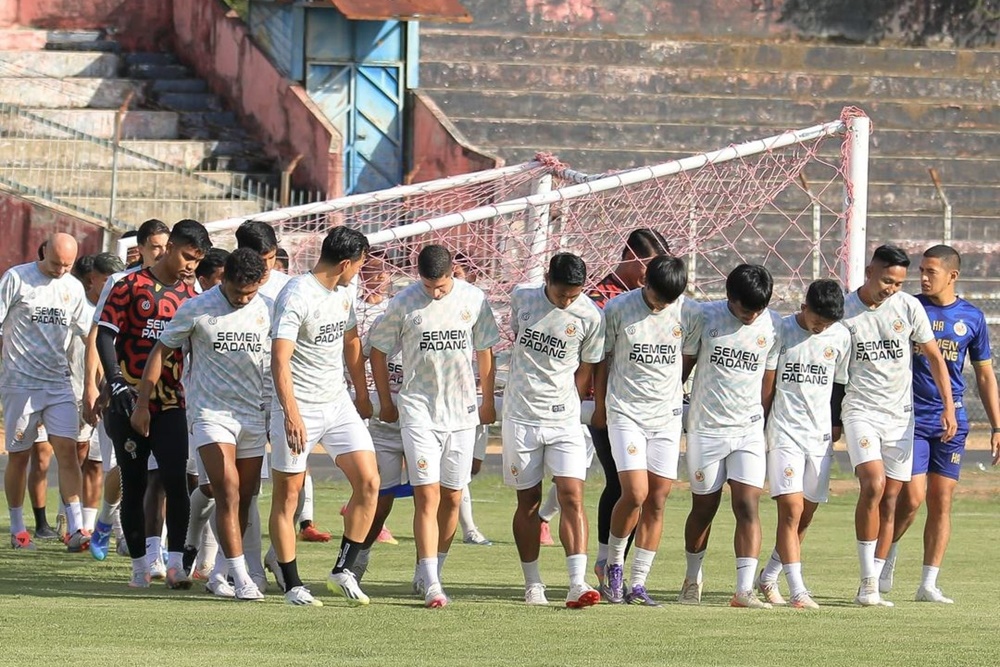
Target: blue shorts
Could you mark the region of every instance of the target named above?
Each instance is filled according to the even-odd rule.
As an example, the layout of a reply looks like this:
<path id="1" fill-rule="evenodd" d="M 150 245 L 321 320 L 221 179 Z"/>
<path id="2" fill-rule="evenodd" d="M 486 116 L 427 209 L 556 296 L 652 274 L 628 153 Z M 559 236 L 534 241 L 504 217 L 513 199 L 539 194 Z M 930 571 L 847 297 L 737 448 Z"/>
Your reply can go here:
<path id="1" fill-rule="evenodd" d="M 413 497 L 413 487 L 408 483 L 404 483 L 389 488 L 380 490 L 379 493 L 379 497 L 390 495 L 396 498 L 402 498 Z"/>
<path id="2" fill-rule="evenodd" d="M 959 481 L 962 457 L 964 453 L 969 427 L 968 423 L 959 421 L 957 433 L 950 442 L 942 442 L 939 437 L 929 437 L 923 433 L 914 435 L 912 475 L 933 473 Z"/>

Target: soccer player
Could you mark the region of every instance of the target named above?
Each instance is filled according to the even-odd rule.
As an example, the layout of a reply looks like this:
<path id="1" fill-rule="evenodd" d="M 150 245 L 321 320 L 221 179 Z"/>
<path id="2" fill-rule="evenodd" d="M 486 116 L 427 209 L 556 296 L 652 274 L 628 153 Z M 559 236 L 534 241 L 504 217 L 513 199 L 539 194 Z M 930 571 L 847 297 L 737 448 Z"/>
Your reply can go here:
<path id="1" fill-rule="evenodd" d="M 145 366 L 131 423 L 140 436 L 149 437 L 150 427 L 149 401 L 151 392 L 163 369 L 163 361 L 185 345 L 190 345 L 191 370 L 185 386 L 190 406 L 187 412 L 191 446 L 197 450 L 199 467 L 208 475 L 216 502 L 216 533 L 235 584 L 231 596 L 239 600 L 262 600 L 264 595 L 250 575 L 244 556 L 243 533 L 246 528 L 252 498 L 258 490 L 267 437 L 263 365 L 270 332 L 270 319 L 267 304 L 256 294 L 266 275 L 266 265 L 256 251 L 242 247 L 227 256 L 222 283 L 195 298 L 184 302 L 162 333 Z M 217 595 L 230 592 L 227 581 L 214 582 L 212 589 Z"/>
<path id="2" fill-rule="evenodd" d="M 604 322 L 599 308 L 583 294 L 587 268 L 581 257 L 568 253 L 557 253 L 551 257 L 544 285 L 521 285 L 511 293 L 511 322 L 514 336 L 509 379 L 504 398 L 502 426 L 504 476 L 506 485 L 516 488 L 517 504 L 512 527 L 525 581 L 525 602 L 530 605 L 548 604 L 539 569 L 541 483 L 546 470 L 554 477 L 561 509 L 559 536 L 565 552 L 570 584 L 565 606 L 579 609 L 599 603 L 600 594 L 585 583 L 588 529 L 583 500 L 587 454 L 580 423 L 580 400 L 590 389 L 595 364 L 602 360 L 604 351 Z"/>
<path id="3" fill-rule="evenodd" d="M 644 286 L 609 300 L 604 309 L 606 327 L 605 358 L 597 367 L 595 382 L 595 411 L 590 424 L 600 427 L 606 424 L 623 493 L 612 511 L 608 558 L 602 595 L 608 602 L 661 606 L 650 597 L 644 585 L 661 539 L 664 505 L 677 474 L 680 442 L 683 394 L 682 371 L 683 335 L 691 330 L 698 304 L 682 297 L 687 285 L 687 270 L 683 260 L 659 254 L 647 266 Z M 634 530 L 636 546 L 627 593 L 624 582 L 625 545 Z"/>
<path id="4" fill-rule="evenodd" d="M 110 398 L 104 417 L 107 431 L 112 440 L 120 469 L 122 493 L 121 519 L 132 562 L 131 588 L 147 588 L 150 582 L 149 564 L 145 556 L 145 522 L 143 500 L 147 484 L 147 465 L 150 454 L 155 454 L 166 498 L 166 516 L 168 551 L 166 582 L 169 588 L 190 589 L 191 581 L 183 567 L 183 550 L 189 512 L 186 472 L 188 437 L 184 389 L 181 383 L 183 355 L 177 350 L 164 361 L 148 406 L 151 417 L 148 437 L 136 431 L 129 421 L 136 403 L 135 389 L 157 340 L 182 303 L 197 294 L 188 281 L 193 281 L 195 269 L 211 244 L 205 227 L 194 220 L 181 220 L 171 230 L 164 255 L 151 267 L 128 274 L 112 288 L 100 317 L 97 346 Z"/>
<path id="5" fill-rule="evenodd" d="M 425 606 L 434 608 L 449 604 L 440 582 L 440 571 L 456 530 L 462 488 L 470 482 L 476 425 L 495 422 L 494 384 L 495 372 L 492 348 L 500 339 L 494 315 L 483 291 L 466 282 L 454 279 L 452 255 L 441 245 L 427 245 L 419 252 L 417 263 L 419 280 L 399 292 L 389 303 L 382 320 L 371 335 L 371 367 L 380 405 L 379 421 L 389 424 L 399 421 L 409 475 L 414 491 L 415 513 L 413 523 L 419 571 L 414 583 L 424 590 Z M 392 397 L 388 356 L 398 347 L 402 350 L 403 380 L 395 402 Z M 473 367 L 474 351 L 479 371 L 483 400 L 477 411 L 476 379 Z"/>
<path id="6" fill-rule="evenodd" d="M 669 254 L 669 244 L 660 232 L 646 228 L 637 228 L 630 232 L 621 253 L 620 261 L 612 272 L 603 278 L 587 295 L 602 309 L 607 301 L 615 296 L 640 287 L 644 281 L 646 265 L 651 258 L 661 254 Z M 612 511 L 621 495 L 621 486 L 611 447 L 607 428 L 589 425 L 589 429 L 595 452 L 604 472 L 605 486 L 599 499 L 597 523 L 598 531 L 598 550 L 595 571 L 599 584 L 603 586 L 607 555 Z M 542 524 L 544 534 L 552 541 L 547 524 Z M 629 545 L 633 536 L 629 534 Z"/>
<path id="7" fill-rule="evenodd" d="M 888 592 L 891 588 L 899 540 L 913 522 L 920 505 L 927 500 L 927 516 L 924 528 L 923 578 L 915 596 L 917 601 L 951 604 L 953 600 L 943 595 L 937 584 L 937 577 L 951 533 L 950 515 L 952 498 L 959 479 L 969 425 L 964 405 L 965 383 L 962 371 L 968 356 L 974 368 L 979 395 L 992 428 L 991 443 L 994 465 L 1000 457 L 1000 404 L 991 353 L 987 322 L 981 310 L 956 295 L 956 283 L 960 275 L 961 261 L 959 253 L 949 246 L 937 245 L 925 250 L 920 264 L 921 294 L 916 297 L 927 313 L 938 346 L 948 368 L 957 421 L 957 430 L 954 438 L 945 443 L 941 438 L 941 418 L 944 408 L 927 359 L 923 354 L 915 353 L 913 360 L 913 392 L 915 425 L 912 479 L 904 487 L 896 508 L 893 540 L 880 579 L 880 592 Z"/>
<path id="8" fill-rule="evenodd" d="M 272 409 L 272 475 L 273 493 L 270 520 L 270 534 L 285 585 L 285 600 L 292 605 L 321 606 L 299 579 L 295 557 L 294 517 L 310 451 L 318 442 L 344 473 L 353 488 L 338 557 L 327 583 L 329 590 L 343 594 L 351 604 L 364 605 L 370 603 L 351 571 L 370 525 L 377 500 L 379 479 L 373 445 L 362 419 L 371 416 L 372 407 L 367 392 L 361 390 L 352 404 L 344 378 L 345 366 L 355 387 L 366 387 L 360 340 L 356 331 L 355 291 L 350 284 L 366 259 L 368 240 L 359 232 L 339 225 L 329 232 L 323 242 L 319 260 L 309 273 L 292 278 L 277 299 L 272 330 L 271 364 L 277 403 Z"/>
<path id="9" fill-rule="evenodd" d="M 230 253 L 225 249 L 213 247 L 209 249 L 205 256 L 199 264 L 195 272 L 196 279 L 202 293 L 206 292 L 215 286 L 222 282 L 225 263 Z"/>
<path id="10" fill-rule="evenodd" d="M 279 247 L 276 252 L 274 270 L 278 271 L 282 273 L 288 274 L 289 270 L 289 256 L 287 251 L 283 248 Z"/>
<path id="11" fill-rule="evenodd" d="M 726 300 L 703 303 L 692 327 L 691 336 L 685 338 L 685 376 L 697 362 L 688 420 L 686 458 L 692 495 L 692 507 L 685 524 L 686 574 L 678 600 L 684 604 L 700 604 L 702 585 L 702 566 L 712 524 L 721 502 L 723 485 L 729 481 L 735 518 L 736 591 L 729 604 L 734 607 L 765 608 L 772 606 L 756 597 L 753 586 L 761 540 L 758 506 L 766 475 L 766 451 L 763 424 L 770 408 L 779 351 L 778 334 L 780 318 L 768 309 L 773 287 L 772 277 L 763 266 L 742 264 L 731 271 L 726 280 Z"/>
<path id="12" fill-rule="evenodd" d="M 3 340 L 0 394 L 3 410 L 8 459 L 4 482 L 11 523 L 11 545 L 16 549 L 34 549 L 35 545 L 25 527 L 22 510 L 30 453 L 40 425 L 44 426 L 58 462 L 60 494 L 68 509 L 67 517 L 69 536 L 66 542 L 69 551 L 76 552 L 86 549 L 90 536 L 84 531 L 80 496 L 82 485 L 81 470 L 77 456 L 76 438 L 79 431 L 79 413 L 70 378 L 69 362 L 66 353 L 70 336 L 87 334 L 85 295 L 82 285 L 69 274 L 79 250 L 76 239 L 69 234 L 55 233 L 47 242 L 44 260 L 11 267 L 0 278 L 0 318 Z"/>
<path id="13" fill-rule="evenodd" d="M 810 284 L 801 311 L 781 319 L 779 337 L 781 346 L 777 366 L 774 398 L 766 429 L 768 478 L 771 495 L 777 501 L 778 519 L 775 548 L 767 565 L 758 577 L 757 588 L 766 601 L 772 604 L 786 604 L 778 589 L 778 575 L 784 570 L 790 592 L 790 605 L 795 608 L 818 609 L 803 581 L 800 553 L 801 543 L 820 503 L 827 501 L 834 443 L 839 437 L 840 427 L 833 428 L 831 418 L 831 404 L 834 385 L 846 384 L 848 359 L 851 352 L 850 334 L 839 322 L 844 315 L 844 297 L 840 283 L 825 278 Z"/>
<path id="14" fill-rule="evenodd" d="M 861 488 L 855 514 L 855 523 L 861 582 L 854 602 L 863 606 L 893 606 L 879 595 L 878 580 L 884 563 L 877 556 L 877 544 L 882 544 L 883 556 L 887 555 L 893 535 L 896 504 L 903 484 L 911 479 L 913 463 L 913 436 L 914 430 L 911 359 L 914 344 L 926 358 L 943 406 L 939 420 L 941 442 L 948 443 L 955 435 L 957 426 L 948 369 L 935 340 L 927 314 L 915 297 L 900 291 L 910 262 L 905 252 L 895 246 L 883 245 L 876 249 L 866 270 L 864 284 L 846 298 L 844 323 L 851 335 L 852 348 L 841 413 L 848 452 Z"/>

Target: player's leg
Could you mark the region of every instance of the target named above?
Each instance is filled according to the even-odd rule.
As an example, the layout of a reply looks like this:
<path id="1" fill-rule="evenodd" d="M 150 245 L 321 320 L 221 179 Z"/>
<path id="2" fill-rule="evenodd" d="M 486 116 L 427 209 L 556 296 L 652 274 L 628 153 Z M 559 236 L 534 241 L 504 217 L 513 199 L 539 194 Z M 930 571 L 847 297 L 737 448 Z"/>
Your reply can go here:
<path id="1" fill-rule="evenodd" d="M 104 560 L 108 553 L 112 532 L 116 537 L 117 543 L 116 547 L 121 555 L 127 553 L 123 536 L 120 531 L 119 512 L 121 489 L 120 473 L 111 440 L 106 431 L 103 419 L 95 429 L 96 445 L 100 453 L 103 476 L 102 497 L 94 531 L 91 537 L 90 550 L 92 556 L 97 560 Z M 91 444 L 92 450 L 95 445 L 93 439 Z"/>
<path id="2" fill-rule="evenodd" d="M 243 555 L 242 533 L 245 522 L 245 512 L 241 512 L 241 481 L 237 467 L 235 442 L 216 442 L 215 440 L 235 440 L 234 436 L 226 437 L 214 432 L 210 425 L 196 421 L 192 426 L 192 446 L 196 448 L 211 485 L 215 501 L 215 527 L 217 540 L 227 562 L 229 572 L 233 578 L 235 591 L 247 592 L 250 588 L 257 589 L 249 575 Z"/>
<path id="3" fill-rule="evenodd" d="M 316 526 L 315 520 L 314 499 L 314 482 L 311 473 L 307 468 L 305 475 L 303 488 L 297 513 L 299 529 L 299 537 L 305 542 L 329 542 L 332 538 L 332 534 L 321 530 Z"/>
<path id="4" fill-rule="evenodd" d="M 859 483 L 859 494 L 855 511 L 855 528 L 860 575 L 860 587 L 854 602 L 863 606 L 877 606 L 883 604 L 878 589 L 878 571 L 875 561 L 880 519 L 879 510 L 886 483 L 886 476 L 881 451 L 882 447 L 881 432 L 876 426 L 860 420 L 844 420 L 844 431 L 849 457 Z"/>
<path id="5" fill-rule="evenodd" d="M 539 429 L 505 419 L 501 425 L 504 480 L 506 485 L 515 489 L 517 501 L 512 521 L 512 530 L 525 583 L 525 602 L 530 605 L 543 605 L 548 604 L 540 572 L 539 561 L 540 544 L 539 540 L 540 522 L 538 514 L 541 497 L 541 486 L 544 470 L 544 457 L 542 446 L 537 437 Z"/>
<path id="6" fill-rule="evenodd" d="M 463 543 L 482 546 L 489 546 L 493 543 L 483 535 L 476 525 L 474 518 L 471 494 L 471 483 L 462 489 L 461 503 L 459 507 L 459 524 L 461 528 L 463 539 Z M 478 474 L 485 456 L 488 443 L 488 426 L 481 425 L 476 427 L 471 474 L 474 478 Z"/>
<path id="7" fill-rule="evenodd" d="M 914 425 L 912 421 L 908 423 L 882 426 L 881 452 L 886 478 L 885 486 L 879 508 L 879 530 L 876 551 L 876 569 L 881 581 L 886 559 L 889 555 L 894 540 L 898 501 L 905 485 L 912 480 L 913 462 Z"/>
<path id="8" fill-rule="evenodd" d="M 559 511 L 557 491 L 554 484 L 550 484 L 544 500 L 539 510 L 540 528 L 540 544 L 543 546 L 550 546 L 554 545 L 551 533 L 550 522 Z M 606 561 L 606 544 L 604 556 Z"/>
<path id="9" fill-rule="evenodd" d="M 150 445 L 159 465 L 159 475 L 165 498 L 165 521 L 167 529 L 167 563 L 166 582 L 169 589 L 189 589 L 192 583 L 183 566 L 184 546 L 190 513 L 190 498 L 187 487 L 188 433 L 185 409 L 173 409 L 164 411 L 154 416 L 150 425 Z"/>
<path id="10" fill-rule="evenodd" d="M 251 457 L 256 460 L 258 466 L 256 471 L 252 474 L 246 470 L 241 477 L 243 485 L 248 484 L 247 480 L 256 480 L 253 486 L 248 488 L 241 487 L 241 507 L 245 505 L 246 518 L 241 522 L 244 556 L 250 576 L 262 595 L 266 591 L 267 580 L 263 562 L 262 540 L 263 538 L 262 521 L 259 509 L 259 496 L 261 487 L 263 471 L 262 467 L 264 450 L 261 449 L 260 455 Z M 247 457 L 240 446 L 237 456 L 237 467 L 242 470 L 239 463 Z M 247 462 L 243 467 L 250 466 Z"/>
<path id="11" fill-rule="evenodd" d="M 30 450 L 30 462 L 28 472 L 28 486 L 35 523 L 35 538 L 40 540 L 59 539 L 63 538 L 50 525 L 47 520 L 46 510 L 47 500 L 47 478 L 53 454 L 53 449 L 46 436 L 36 440 Z"/>
<path id="12" fill-rule="evenodd" d="M 762 538 L 762 533 L 759 515 L 759 501 L 766 477 L 766 455 L 763 434 L 757 432 L 743 437 L 740 442 L 727 458 L 726 463 L 731 494 L 731 503 L 736 522 L 734 537 L 734 547 L 736 558 L 736 592 L 730 603 L 733 607 L 766 608 L 772 605 L 768 602 L 763 602 L 755 595 L 754 586 Z"/>
<path id="13" fill-rule="evenodd" d="M 727 473 L 724 457 L 718 443 L 700 434 L 688 432 L 686 460 L 692 496 L 691 509 L 685 523 L 684 533 L 686 560 L 686 574 L 677 600 L 683 604 L 699 604 L 703 585 L 702 564 L 707 548 L 713 520 L 718 510 Z"/>
<path id="14" fill-rule="evenodd" d="M 607 428 L 596 428 L 588 426 L 596 455 L 604 473 L 605 485 L 601 493 L 598 504 L 597 526 L 598 530 L 598 548 L 597 559 L 595 563 L 595 573 L 598 578 L 599 586 L 604 584 L 604 575 L 609 547 L 611 516 L 615 505 L 621 494 L 621 486 L 619 481 L 609 438 L 609 434 Z"/>
<path id="15" fill-rule="evenodd" d="M 439 579 L 459 524 L 459 517 L 463 500 L 463 491 L 471 483 L 473 455 L 475 450 L 476 428 L 471 428 L 448 432 L 445 436 L 441 459 L 441 499 L 438 512 L 439 533 L 438 554 L 438 565 Z"/>
<path id="16" fill-rule="evenodd" d="M 960 429 L 949 443 L 932 442 L 931 458 L 927 478 L 927 517 L 924 529 L 924 553 L 921 583 L 915 597 L 917 601 L 927 601 L 948 604 L 954 601 L 944 596 L 937 584 L 937 578 L 951 535 L 951 513 L 953 497 L 959 479 L 961 462 L 964 452 L 968 429 L 966 425 L 960 422 Z"/>
<path id="17" fill-rule="evenodd" d="M 647 434 L 635 425 L 615 424 L 608 427 L 609 440 L 618 475 L 621 493 L 612 511 L 604 583 L 599 590 L 606 601 L 615 604 L 624 603 L 624 573 L 625 551 L 629 535 L 633 534 L 639 522 L 640 510 L 645 502 L 649 491 L 649 476 L 647 468 Z"/>
<path id="18" fill-rule="evenodd" d="M 879 578 L 880 593 L 889 593 L 892 587 L 900 540 L 915 520 L 919 508 L 925 500 L 927 491 L 927 475 L 931 454 L 931 439 L 915 435 L 913 442 L 912 476 L 910 481 L 904 484 L 896 504 L 896 509 L 892 542 L 889 548 Z"/>
<path id="19" fill-rule="evenodd" d="M 108 434 L 113 443 L 121 481 L 121 499 L 119 513 L 125 540 L 132 563 L 132 576 L 128 586 L 138 588 L 148 587 L 150 582 L 149 564 L 146 558 L 144 500 L 148 476 L 148 459 L 150 455 L 150 447 L 148 439 L 133 432 L 127 416 L 106 413 L 105 422 Z"/>
<path id="20" fill-rule="evenodd" d="M 67 548 L 72 553 L 88 549 L 90 534 L 84 530 L 81 498 L 82 488 L 82 473 L 76 439 L 79 427 L 79 415 L 78 406 L 72 392 L 48 398 L 42 413 L 42 421 L 48 434 L 58 466 L 60 495 L 67 508 L 68 537 Z"/>
<path id="21" fill-rule="evenodd" d="M 14 549 L 33 550 L 37 547 L 26 529 L 23 513 L 23 504 L 28 483 L 28 469 L 39 417 L 31 418 L 30 414 L 26 413 L 26 399 L 19 402 L 16 397 L 5 395 L 3 399 L 5 435 L 5 446 L 8 456 L 4 477 L 4 488 L 10 519 L 10 544 Z"/>
<path id="22" fill-rule="evenodd" d="M 791 442 L 779 447 L 781 435 L 775 434 L 771 436 L 771 449 L 767 452 L 768 480 L 771 496 L 776 502 L 778 518 L 776 527 L 775 546 L 768 562 L 758 575 L 755 586 L 763 599 L 772 604 L 785 604 L 778 587 L 778 578 L 787 563 L 791 571 L 801 572 L 798 533 L 804 506 L 803 492 L 806 457 L 804 450 Z"/>
<path id="23" fill-rule="evenodd" d="M 146 533 L 145 539 L 146 549 L 146 555 L 151 577 L 155 579 L 166 579 L 166 564 L 163 558 L 162 539 L 164 534 L 165 496 L 159 473 L 159 464 L 153 453 L 149 458 L 146 491 L 143 498 L 143 510 Z"/>
<path id="24" fill-rule="evenodd" d="M 379 473 L 379 493 L 371 526 L 352 569 L 356 578 L 360 582 L 367 570 L 370 560 L 372 547 L 380 539 L 387 519 L 391 512 L 397 492 L 402 490 L 404 464 L 403 445 L 399 430 L 380 426 L 369 422 L 369 431 L 374 447 L 377 469 Z M 407 489 L 412 496 L 412 488 L 407 484 Z"/>
<path id="25" fill-rule="evenodd" d="M 218 546 L 218 539 L 210 525 L 210 518 L 215 508 L 214 492 L 210 484 L 199 455 L 195 451 L 195 459 L 198 463 L 199 475 L 199 485 L 190 493 L 190 510 L 188 530 L 185 540 L 185 553 L 194 548 L 196 554 L 196 558 L 191 570 L 192 579 L 199 580 L 206 579 L 216 558 Z M 205 535 L 211 533 L 215 546 L 213 553 L 209 553 L 205 548 Z"/>
<path id="26" fill-rule="evenodd" d="M 406 460 L 413 463 L 409 469 L 410 481 L 414 490 L 414 509 L 413 526 L 417 555 L 417 571 L 415 579 L 415 589 L 424 591 L 425 606 L 432 608 L 444 606 L 449 602 L 440 583 L 438 572 L 438 551 L 440 535 L 438 512 L 441 501 L 441 471 L 443 444 L 441 440 L 443 435 L 426 429 L 408 428 L 404 427 L 401 432 Z"/>

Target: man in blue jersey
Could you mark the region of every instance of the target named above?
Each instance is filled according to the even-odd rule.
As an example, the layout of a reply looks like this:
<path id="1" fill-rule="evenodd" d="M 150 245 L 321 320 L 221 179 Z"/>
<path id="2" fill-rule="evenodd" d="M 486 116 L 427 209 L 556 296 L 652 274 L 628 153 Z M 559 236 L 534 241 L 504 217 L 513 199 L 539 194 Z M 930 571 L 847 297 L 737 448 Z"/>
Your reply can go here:
<path id="1" fill-rule="evenodd" d="M 953 600 L 945 597 L 937 586 L 937 576 L 951 533 L 950 514 L 953 494 L 958 481 L 969 425 L 963 402 L 966 387 L 962 372 L 967 355 L 974 367 L 979 394 L 992 427 L 991 444 L 994 466 L 1000 458 L 1000 406 L 997 381 L 993 369 L 987 323 L 981 310 L 956 295 L 956 283 L 960 270 L 960 254 L 949 246 L 937 245 L 925 250 L 920 266 L 921 292 L 917 297 L 927 312 L 935 338 L 948 367 L 958 423 L 957 433 L 951 441 L 943 442 L 940 437 L 940 418 L 943 407 L 925 356 L 915 352 L 913 359 L 913 395 L 915 423 L 912 480 L 905 485 L 896 509 L 895 530 L 880 579 L 880 589 L 886 593 L 891 587 L 899 540 L 913 521 L 922 502 L 927 501 L 927 515 L 924 531 L 923 575 L 915 597 L 917 601 L 951 604 Z"/>

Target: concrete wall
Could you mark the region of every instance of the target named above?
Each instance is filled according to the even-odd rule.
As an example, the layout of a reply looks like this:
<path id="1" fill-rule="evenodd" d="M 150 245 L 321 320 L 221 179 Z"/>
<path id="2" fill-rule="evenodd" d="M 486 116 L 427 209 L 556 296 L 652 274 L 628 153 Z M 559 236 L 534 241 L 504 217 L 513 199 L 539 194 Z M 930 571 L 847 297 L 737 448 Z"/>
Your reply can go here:
<path id="1" fill-rule="evenodd" d="M 408 97 L 410 125 L 409 140 L 410 167 L 405 179 L 407 183 L 415 183 L 502 166 L 504 161 L 468 144 L 429 96 L 415 90 Z"/>
<path id="2" fill-rule="evenodd" d="M 151 51 L 168 50 L 171 46 L 173 15 L 172 0 L 1 0 L 0 5 L 0 27 L 15 25 L 37 28 L 56 29 L 80 29 L 113 28 L 116 40 L 127 50 L 146 50 Z"/>
<path id="3" fill-rule="evenodd" d="M 343 183 L 341 149 L 343 140 L 300 86 L 285 79 L 251 38 L 245 24 L 219 0 L 173 0 L 173 14 L 177 55 L 201 77 L 207 80 L 213 91 L 229 101 L 241 118 L 262 140 L 269 155 L 288 165 L 297 155 L 303 156 L 292 176 L 296 187 L 324 191 L 331 197 L 341 195 Z"/>
<path id="4" fill-rule="evenodd" d="M 74 216 L 23 198 L 6 190 L 0 190 L 0 227 L 3 233 L 3 241 L 0 245 L 0 272 L 6 271 L 9 267 L 37 259 L 37 247 L 53 232 L 67 232 L 77 238 L 80 245 L 80 255 L 101 252 L 102 227 L 82 220 Z"/>

